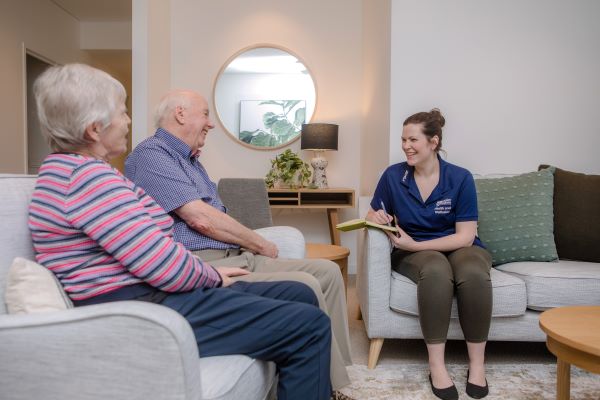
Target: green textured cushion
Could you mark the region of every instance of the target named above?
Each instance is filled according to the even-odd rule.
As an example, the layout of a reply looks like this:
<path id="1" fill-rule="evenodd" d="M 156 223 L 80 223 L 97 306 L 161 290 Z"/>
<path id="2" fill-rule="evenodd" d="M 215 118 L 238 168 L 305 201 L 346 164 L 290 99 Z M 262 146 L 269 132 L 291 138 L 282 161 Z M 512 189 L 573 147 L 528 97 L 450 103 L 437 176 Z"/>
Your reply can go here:
<path id="1" fill-rule="evenodd" d="M 558 259 L 553 232 L 553 174 L 549 169 L 510 177 L 498 178 L 481 178 L 475 180 L 477 190 L 479 214 L 478 235 L 492 255 L 494 265 L 518 261 L 553 261 Z"/>

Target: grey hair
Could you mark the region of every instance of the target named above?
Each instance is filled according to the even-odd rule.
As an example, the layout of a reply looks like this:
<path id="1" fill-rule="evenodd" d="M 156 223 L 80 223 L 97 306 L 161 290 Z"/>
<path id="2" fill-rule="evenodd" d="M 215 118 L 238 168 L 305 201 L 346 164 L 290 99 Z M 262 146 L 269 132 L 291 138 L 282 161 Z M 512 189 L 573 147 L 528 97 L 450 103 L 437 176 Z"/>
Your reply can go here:
<path id="1" fill-rule="evenodd" d="M 161 99 L 156 108 L 154 114 L 154 124 L 156 129 L 163 126 L 165 118 L 169 116 L 178 106 L 185 108 L 190 108 L 192 101 L 192 96 L 194 93 L 188 90 L 178 89 L 174 89 L 165 94 Z"/>
<path id="2" fill-rule="evenodd" d="M 53 66 L 44 71 L 35 82 L 33 88 L 42 133 L 54 151 L 68 151 L 84 147 L 89 144 L 84 135 L 86 128 L 93 123 L 100 124 L 102 131 L 109 125 L 119 106 L 126 98 L 126 91 L 120 82 L 105 72 L 84 64 L 69 64 L 62 66 Z"/>

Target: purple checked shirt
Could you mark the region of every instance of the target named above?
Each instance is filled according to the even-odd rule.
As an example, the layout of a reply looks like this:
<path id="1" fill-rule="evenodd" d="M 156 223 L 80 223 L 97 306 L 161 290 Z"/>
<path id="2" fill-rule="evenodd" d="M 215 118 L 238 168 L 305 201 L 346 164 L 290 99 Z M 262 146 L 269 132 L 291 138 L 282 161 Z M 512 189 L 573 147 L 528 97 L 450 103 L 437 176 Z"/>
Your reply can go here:
<path id="1" fill-rule="evenodd" d="M 158 204 L 166 210 L 175 221 L 174 230 L 174 239 L 182 244 L 189 250 L 221 249 L 238 248 L 237 245 L 216 240 L 202 234 L 192 229 L 180 218 L 176 214 L 174 210 L 194 200 L 200 200 L 225 213 L 226 209 L 218 195 L 217 186 L 209 177 L 205 169 L 188 145 L 160 127 L 153 136 L 146 139 L 139 144 L 128 157 L 125 163 L 125 175 L 138 186 L 145 190 Z"/>

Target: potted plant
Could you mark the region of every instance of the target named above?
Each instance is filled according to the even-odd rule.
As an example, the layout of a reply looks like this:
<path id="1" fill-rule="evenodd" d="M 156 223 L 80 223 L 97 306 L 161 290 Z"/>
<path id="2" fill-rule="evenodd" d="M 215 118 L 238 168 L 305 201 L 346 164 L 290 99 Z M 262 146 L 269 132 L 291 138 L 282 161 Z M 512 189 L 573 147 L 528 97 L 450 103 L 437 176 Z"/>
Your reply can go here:
<path id="1" fill-rule="evenodd" d="M 304 187 L 308 184 L 311 173 L 308 164 L 303 161 L 297 154 L 288 149 L 276 156 L 274 160 L 271 160 L 271 168 L 265 178 L 266 185 L 270 188 L 276 188 L 287 187 L 291 188 Z"/>

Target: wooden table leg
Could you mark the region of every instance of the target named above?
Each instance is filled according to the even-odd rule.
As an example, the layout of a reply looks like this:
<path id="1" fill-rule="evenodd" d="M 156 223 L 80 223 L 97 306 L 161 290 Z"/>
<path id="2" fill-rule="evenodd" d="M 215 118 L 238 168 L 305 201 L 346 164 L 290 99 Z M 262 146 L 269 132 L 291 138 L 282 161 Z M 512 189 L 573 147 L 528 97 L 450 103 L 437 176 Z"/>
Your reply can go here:
<path id="1" fill-rule="evenodd" d="M 557 359 L 557 400 L 570 400 L 570 364 L 558 358 Z"/>
<path id="2" fill-rule="evenodd" d="M 329 224 L 330 235 L 331 243 L 335 245 L 341 245 L 340 238 L 340 234 L 336 227 L 338 223 L 338 210 L 335 208 L 327 208 L 327 212 Z"/>

